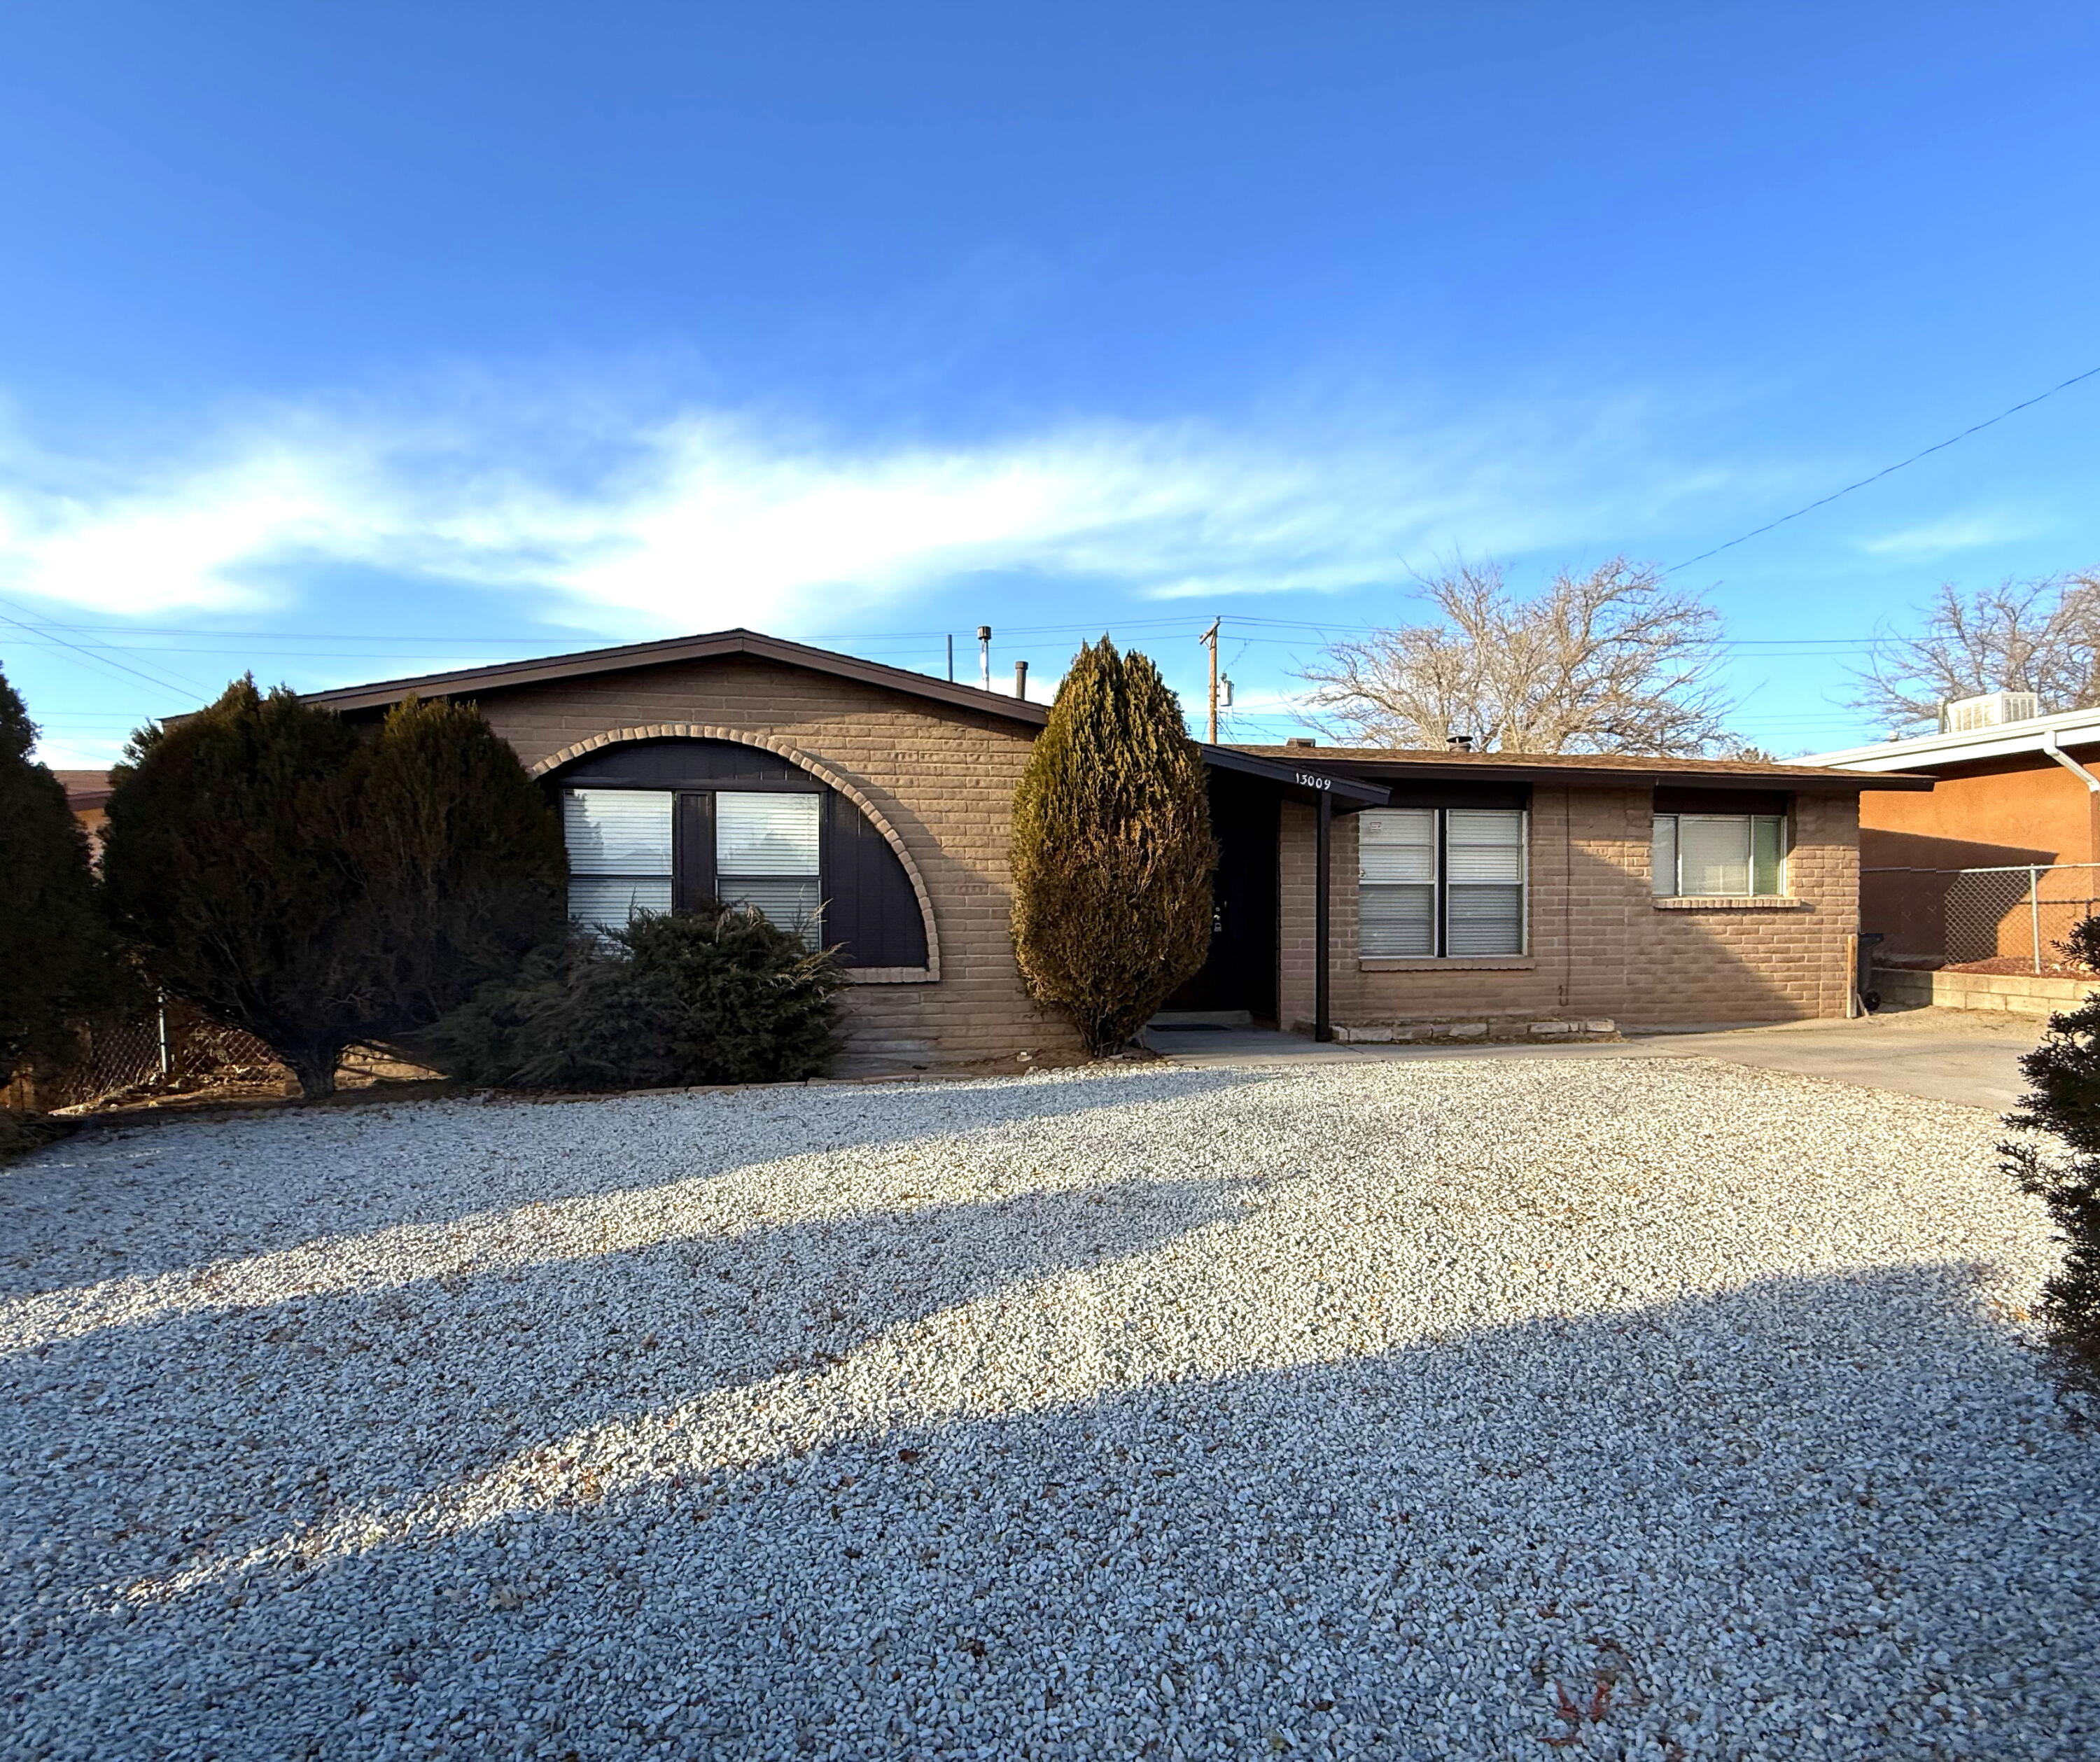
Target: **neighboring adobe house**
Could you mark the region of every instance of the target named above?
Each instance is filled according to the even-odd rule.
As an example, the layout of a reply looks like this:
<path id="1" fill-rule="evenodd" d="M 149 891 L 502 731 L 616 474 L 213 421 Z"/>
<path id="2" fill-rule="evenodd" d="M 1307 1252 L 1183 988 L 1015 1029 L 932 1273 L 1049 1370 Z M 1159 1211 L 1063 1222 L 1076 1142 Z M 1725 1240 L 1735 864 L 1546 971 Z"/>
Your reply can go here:
<path id="1" fill-rule="evenodd" d="M 1996 694 L 1947 706 L 1953 731 L 1819 755 L 1805 762 L 1865 772 L 1926 775 L 1935 780 L 1929 794 L 1875 792 L 1862 798 L 1860 840 L 1862 929 L 1883 934 L 1882 954 L 1891 958 L 1965 962 L 2033 956 L 2036 915 L 2045 947 L 2091 905 L 2100 859 L 2100 709 L 2052 715 L 2004 714 L 2032 708 L 2033 699 Z M 2030 911 L 2029 871 L 2036 884 Z"/>
<path id="2" fill-rule="evenodd" d="M 1213 955 L 1174 1005 L 1369 1038 L 1395 1023 L 1718 1022 L 1846 1013 L 1851 999 L 1859 791 L 1930 788 L 1928 780 L 1730 762 L 1326 749 L 1207 746 L 1220 855 Z M 1012 793 L 1047 709 L 1012 696 L 737 630 L 310 694 L 353 720 L 375 719 L 407 696 L 471 698 L 560 802 L 571 847 L 572 908 L 585 921 L 719 894 L 796 918 L 822 905 L 822 937 L 844 948 L 854 1050 L 862 1058 L 924 1064 L 1005 1058 L 1070 1045 L 1070 1032 L 1023 995 L 1009 935 L 1008 849 Z M 1330 879 L 1323 913 L 1313 884 L 1324 854 Z"/>
<path id="3" fill-rule="evenodd" d="M 106 771 L 86 770 L 58 770 L 53 773 L 65 789 L 68 804 L 89 836 L 91 848 L 98 850 L 107 818 L 106 809 L 111 790 L 110 778 Z"/>

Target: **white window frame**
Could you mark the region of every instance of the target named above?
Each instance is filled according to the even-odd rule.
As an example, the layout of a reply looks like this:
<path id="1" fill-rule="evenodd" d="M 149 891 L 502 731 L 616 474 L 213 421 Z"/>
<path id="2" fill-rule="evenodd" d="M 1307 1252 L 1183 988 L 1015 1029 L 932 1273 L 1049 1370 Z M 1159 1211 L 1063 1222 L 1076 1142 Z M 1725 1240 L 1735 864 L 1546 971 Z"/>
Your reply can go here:
<path id="1" fill-rule="evenodd" d="M 1652 850 L 1652 887 L 1657 898 L 1695 899 L 1789 897 L 1791 845 L 1789 815 L 1660 813 L 1654 814 Z M 1687 820 L 1711 825 L 1736 822 L 1744 827 L 1745 890 L 1683 891 L 1683 828 Z M 1760 828 L 1770 828 L 1776 848 L 1771 858 L 1772 887 L 1766 890 L 1757 886 L 1762 855 L 1758 849 Z"/>
<path id="2" fill-rule="evenodd" d="M 1432 808 L 1369 809 L 1358 816 L 1359 959 L 1383 960 L 1466 960 L 1522 958 L 1529 955 L 1529 819 L 1528 809 Z M 1515 876 L 1513 881 L 1488 882 L 1454 881 L 1451 877 L 1451 815 L 1489 813 L 1513 816 L 1517 826 Z M 1431 948 L 1423 952 L 1392 952 L 1365 947 L 1363 938 L 1365 894 L 1373 889 L 1427 885 L 1431 890 Z M 1517 946 L 1511 951 L 1452 952 L 1452 891 L 1489 885 L 1517 888 Z M 1373 865 L 1366 846 L 1375 847 L 1379 841 L 1366 840 L 1363 834 L 1378 823 L 1372 815 L 1432 815 L 1433 878 L 1401 882 L 1368 876 L 1365 871 Z"/>

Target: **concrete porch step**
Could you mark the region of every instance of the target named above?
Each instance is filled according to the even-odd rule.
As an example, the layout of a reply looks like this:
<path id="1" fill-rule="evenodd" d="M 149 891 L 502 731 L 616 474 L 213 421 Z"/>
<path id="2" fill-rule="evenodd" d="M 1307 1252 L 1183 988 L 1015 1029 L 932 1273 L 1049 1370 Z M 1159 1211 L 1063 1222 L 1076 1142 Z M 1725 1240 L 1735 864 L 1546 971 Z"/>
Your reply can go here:
<path id="1" fill-rule="evenodd" d="M 1249 1027 L 1253 1024 L 1251 1012 L 1245 1009 L 1219 1010 L 1162 1010 L 1147 1022 L 1147 1031 L 1197 1031 Z"/>
<path id="2" fill-rule="evenodd" d="M 1335 1025 L 1334 1039 L 1344 1044 L 1423 1044 L 1447 1042 L 1598 1041 L 1620 1038 L 1615 1020 L 1599 1018 L 1539 1019 L 1526 1017 Z"/>

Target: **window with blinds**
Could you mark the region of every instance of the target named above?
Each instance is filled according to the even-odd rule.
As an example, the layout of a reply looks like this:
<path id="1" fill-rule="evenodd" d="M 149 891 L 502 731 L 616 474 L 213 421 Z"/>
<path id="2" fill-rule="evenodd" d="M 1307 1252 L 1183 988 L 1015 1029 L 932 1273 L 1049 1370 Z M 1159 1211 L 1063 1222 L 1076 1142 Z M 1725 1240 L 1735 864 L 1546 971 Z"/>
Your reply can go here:
<path id="1" fill-rule="evenodd" d="M 579 925 L 621 929 L 639 912 L 669 912 L 673 899 L 673 794 L 668 792 L 575 788 L 563 793 L 563 825 L 570 868 L 569 911 L 571 921 Z"/>
<path id="2" fill-rule="evenodd" d="M 820 866 L 822 797 L 817 794 L 725 790 L 700 797 L 713 809 L 693 819 L 703 834 L 701 849 L 686 852 L 683 893 L 687 902 L 711 892 L 725 903 L 748 905 L 815 947 L 822 912 Z M 571 872 L 569 907 L 572 922 L 608 930 L 623 928 L 639 912 L 668 912 L 680 899 L 677 791 L 576 788 L 563 793 L 564 831 Z M 712 875 L 706 862 L 712 842 Z"/>
<path id="3" fill-rule="evenodd" d="M 1785 889 L 1786 819 L 1778 815 L 1657 814 L 1654 818 L 1652 885 L 1657 896 L 1688 898 L 1778 897 Z"/>
<path id="4" fill-rule="evenodd" d="M 1423 809 L 1370 810 L 1359 816 L 1360 940 L 1363 953 L 1383 956 L 1435 956 L 1437 944 L 1438 810 Z"/>
<path id="5" fill-rule="evenodd" d="M 718 892 L 723 903 L 753 906 L 774 925 L 798 933 L 814 947 L 818 934 L 821 901 L 819 879 L 821 797 L 810 793 L 724 793 L 716 797 L 716 871 Z"/>
<path id="6" fill-rule="evenodd" d="M 1527 814 L 1521 809 L 1410 809 L 1370 810 L 1359 816 L 1360 952 L 1365 956 L 1418 957 L 1521 955 L 1526 947 Z"/>

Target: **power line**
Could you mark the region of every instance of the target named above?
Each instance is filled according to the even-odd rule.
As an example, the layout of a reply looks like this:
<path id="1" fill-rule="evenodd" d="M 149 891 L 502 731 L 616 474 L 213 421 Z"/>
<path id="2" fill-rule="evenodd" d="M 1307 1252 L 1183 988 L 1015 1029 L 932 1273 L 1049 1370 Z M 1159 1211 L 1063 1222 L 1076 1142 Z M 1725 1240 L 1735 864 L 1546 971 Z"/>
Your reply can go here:
<path id="1" fill-rule="evenodd" d="M 201 689 L 191 682 L 165 676 L 156 677 L 100 651 L 111 645 L 91 647 L 72 642 L 43 627 L 1 612 L 0 620 L 36 636 L 42 637 L 91 661 L 107 667 L 116 668 L 163 691 L 172 689 L 187 692 Z M 0 602 L 10 605 L 18 604 L 11 599 Z"/>
<path id="2" fill-rule="evenodd" d="M 1683 569 L 1767 532 L 1867 486 L 2040 403 L 2079 383 L 2100 375 L 2100 366 L 2079 373 L 1912 455 L 1780 517 L 1686 560 L 1669 566 L 1661 572 L 1665 575 Z"/>

